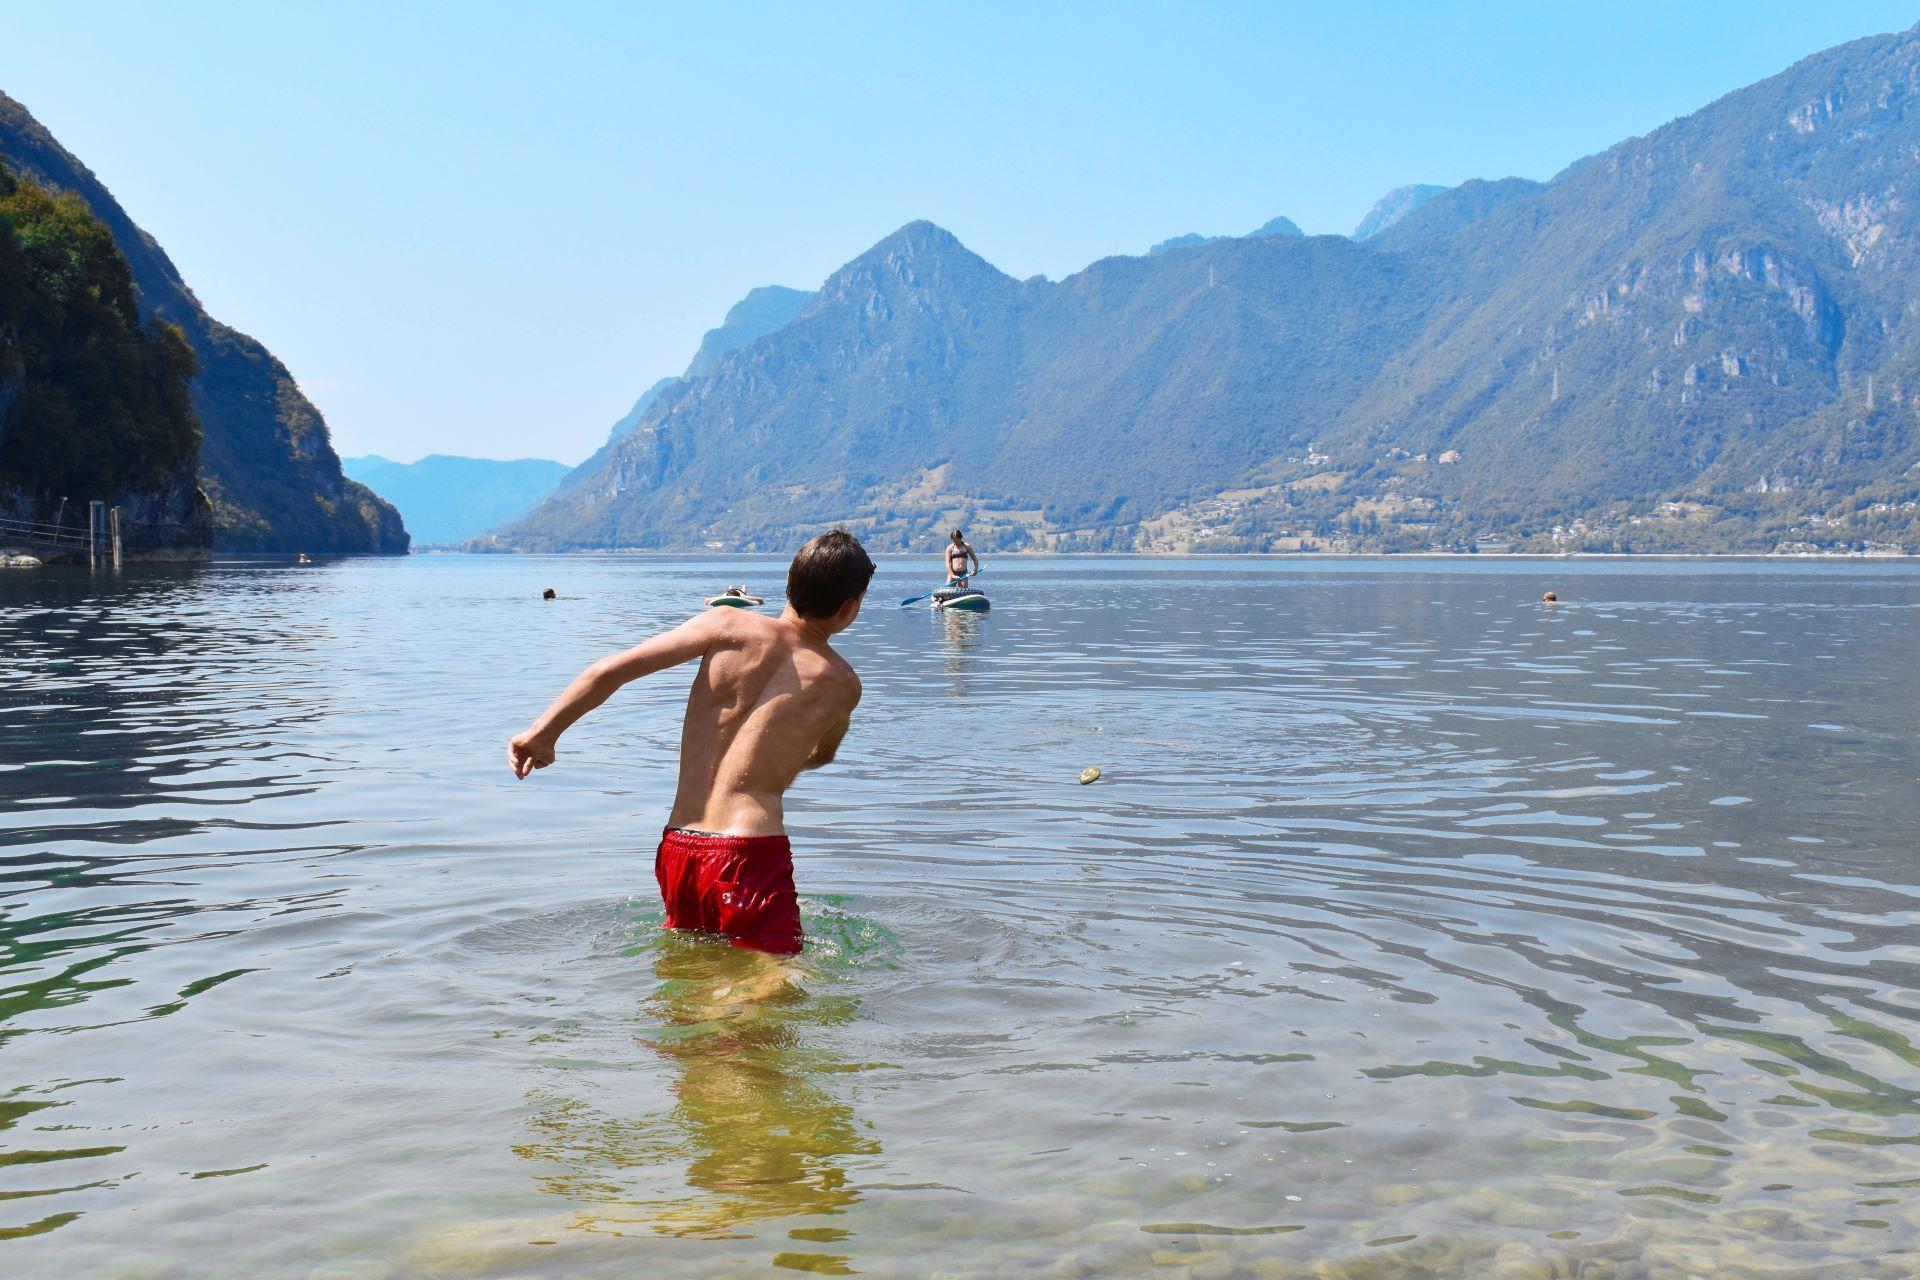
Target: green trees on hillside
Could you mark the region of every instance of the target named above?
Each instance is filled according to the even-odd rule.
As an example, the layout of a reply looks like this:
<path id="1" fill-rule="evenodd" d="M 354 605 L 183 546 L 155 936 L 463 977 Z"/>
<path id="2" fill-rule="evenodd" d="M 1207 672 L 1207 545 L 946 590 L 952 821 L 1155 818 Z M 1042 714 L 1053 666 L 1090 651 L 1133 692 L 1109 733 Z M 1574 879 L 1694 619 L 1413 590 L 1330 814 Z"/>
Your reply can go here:
<path id="1" fill-rule="evenodd" d="M 56 195 L 0 165 L 0 482 L 35 496 L 110 497 L 130 490 L 156 487 L 192 469 L 201 434 L 187 388 L 195 372 L 195 357 L 178 327 L 139 320 L 130 271 L 108 228 L 74 195 Z"/>

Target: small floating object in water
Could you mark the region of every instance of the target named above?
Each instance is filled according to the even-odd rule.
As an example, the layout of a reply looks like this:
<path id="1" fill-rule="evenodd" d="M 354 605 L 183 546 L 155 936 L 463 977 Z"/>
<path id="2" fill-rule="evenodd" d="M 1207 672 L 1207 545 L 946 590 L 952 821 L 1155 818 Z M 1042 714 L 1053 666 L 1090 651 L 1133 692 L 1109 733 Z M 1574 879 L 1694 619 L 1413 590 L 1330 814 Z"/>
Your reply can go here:
<path id="1" fill-rule="evenodd" d="M 553 600 L 557 598 L 557 593 L 553 588 L 549 587 L 544 590 L 542 596 L 543 600 Z"/>
<path id="2" fill-rule="evenodd" d="M 720 594 L 707 599 L 706 603 L 708 607 L 724 607 L 749 608 L 764 604 L 764 598 L 749 594 L 743 584 L 739 586 L 729 586 Z"/>
<path id="3" fill-rule="evenodd" d="M 1081 772 L 1079 776 L 1080 785 L 1086 785 L 1098 780 L 1103 775 L 1099 767 L 1088 767 Z"/>

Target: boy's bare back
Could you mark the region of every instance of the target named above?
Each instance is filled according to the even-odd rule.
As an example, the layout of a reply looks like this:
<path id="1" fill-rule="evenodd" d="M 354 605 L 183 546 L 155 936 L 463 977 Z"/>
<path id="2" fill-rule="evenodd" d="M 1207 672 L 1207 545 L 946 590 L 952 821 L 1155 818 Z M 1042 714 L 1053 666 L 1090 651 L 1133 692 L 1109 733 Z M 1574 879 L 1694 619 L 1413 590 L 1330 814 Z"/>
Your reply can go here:
<path id="1" fill-rule="evenodd" d="M 830 636 L 850 625 L 861 604 L 857 597 L 828 618 L 803 617 L 791 605 L 776 619 L 734 608 L 713 608 L 633 648 L 594 663 L 575 680 L 532 726 L 509 743 L 510 764 L 521 779 L 554 761 L 560 734 L 628 682 L 693 660 L 701 663 L 690 691 L 683 724 L 678 785 L 670 826 L 745 836 L 783 832 L 782 795 L 800 771 L 830 763 L 847 729 L 862 688 L 851 666 L 827 643 Z"/>
<path id="2" fill-rule="evenodd" d="M 828 763 L 845 733 L 862 688 L 851 666 L 800 619 L 785 613 L 779 619 L 723 607 L 694 620 L 706 643 L 688 699 L 683 725 L 678 788 L 669 824 L 695 830 L 744 835 L 775 834 L 783 831 L 782 795 L 800 771 Z"/>

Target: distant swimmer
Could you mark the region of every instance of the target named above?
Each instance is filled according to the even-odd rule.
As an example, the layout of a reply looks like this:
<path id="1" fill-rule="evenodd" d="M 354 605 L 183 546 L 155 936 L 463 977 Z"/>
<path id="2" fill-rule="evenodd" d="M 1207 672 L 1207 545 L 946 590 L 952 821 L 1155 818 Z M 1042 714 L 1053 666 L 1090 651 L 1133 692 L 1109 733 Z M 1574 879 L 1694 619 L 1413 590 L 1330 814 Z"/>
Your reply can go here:
<path id="1" fill-rule="evenodd" d="M 544 590 L 542 596 L 543 600 L 553 600 L 557 598 L 556 590 L 550 587 Z"/>
<path id="2" fill-rule="evenodd" d="M 1543 603 L 1551 604 L 1560 603 L 1559 599 L 1556 593 L 1551 590 L 1544 592 L 1541 598 Z"/>
<path id="3" fill-rule="evenodd" d="M 979 572 L 980 564 L 978 556 L 966 541 L 961 529 L 951 529 L 949 545 L 945 548 L 946 570 L 950 585 L 967 586 L 969 576 L 969 561 L 973 572 Z"/>
<path id="4" fill-rule="evenodd" d="M 875 566 L 854 536 L 838 529 L 808 541 L 789 566 L 786 607 L 777 618 L 739 608 L 711 608 L 669 631 L 591 664 L 509 748 L 510 765 L 519 779 L 553 763 L 560 735 L 626 683 L 698 659 L 683 721 L 676 798 L 656 853 L 655 872 L 666 908 L 665 928 L 717 931 L 738 947 L 779 954 L 798 953 L 803 940 L 781 798 L 799 773 L 831 763 L 861 696 L 861 684 L 851 665 L 827 643 L 857 619 Z"/>

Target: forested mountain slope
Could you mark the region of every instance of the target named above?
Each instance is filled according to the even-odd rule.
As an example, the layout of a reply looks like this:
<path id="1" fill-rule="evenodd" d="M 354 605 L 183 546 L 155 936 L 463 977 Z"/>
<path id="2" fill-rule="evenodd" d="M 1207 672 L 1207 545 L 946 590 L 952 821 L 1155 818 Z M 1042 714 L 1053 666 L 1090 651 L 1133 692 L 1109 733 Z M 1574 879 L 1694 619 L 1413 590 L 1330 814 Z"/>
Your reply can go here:
<path id="1" fill-rule="evenodd" d="M 178 328 L 139 315 L 131 274 L 108 229 L 72 195 L 57 195 L 0 163 L 0 517 L 77 532 L 86 528 L 88 501 L 98 499 L 123 509 L 129 553 L 204 555 L 211 542 L 211 505 L 196 483 L 200 431 L 187 389 L 194 372 L 194 357 Z"/>
<path id="2" fill-rule="evenodd" d="M 212 500 L 216 547 L 239 551 L 405 552 L 408 537 L 394 508 L 342 474 L 322 416 L 302 394 L 287 370 L 262 344 L 208 317 L 160 246 L 131 220 L 107 189 L 16 101 L 0 92 L 0 158 L 48 188 L 77 195 L 110 230 L 130 268 L 141 312 L 179 327 L 197 359 L 198 373 L 190 387 L 202 430 L 200 483 Z"/>

